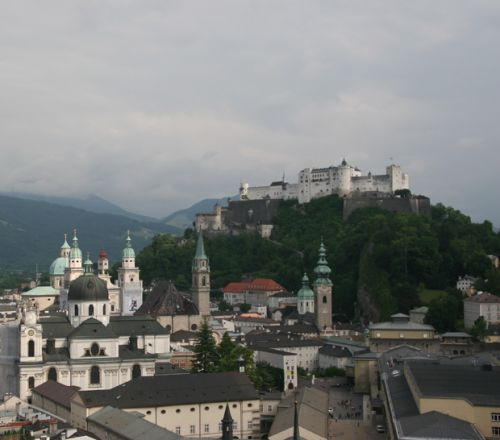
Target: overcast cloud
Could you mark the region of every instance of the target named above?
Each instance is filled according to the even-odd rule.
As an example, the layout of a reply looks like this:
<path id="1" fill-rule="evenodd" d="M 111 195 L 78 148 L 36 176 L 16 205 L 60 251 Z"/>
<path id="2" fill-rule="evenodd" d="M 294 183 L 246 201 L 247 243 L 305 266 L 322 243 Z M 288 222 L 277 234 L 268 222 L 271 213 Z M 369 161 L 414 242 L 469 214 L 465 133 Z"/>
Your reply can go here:
<path id="1" fill-rule="evenodd" d="M 366 172 L 382 173 L 392 158 L 410 174 L 412 190 L 460 209 L 479 221 L 487 217 L 500 226 L 500 206 L 498 199 L 500 156 L 500 0 L 337 1 L 141 0 L 26 1 L 18 0 L 0 2 L 0 190 L 60 195 L 85 195 L 93 192 L 130 210 L 159 217 L 204 198 L 236 194 L 241 180 L 263 185 L 280 178 L 284 170 L 289 181 L 295 181 L 297 172 L 304 167 L 339 164 L 343 157 Z"/>

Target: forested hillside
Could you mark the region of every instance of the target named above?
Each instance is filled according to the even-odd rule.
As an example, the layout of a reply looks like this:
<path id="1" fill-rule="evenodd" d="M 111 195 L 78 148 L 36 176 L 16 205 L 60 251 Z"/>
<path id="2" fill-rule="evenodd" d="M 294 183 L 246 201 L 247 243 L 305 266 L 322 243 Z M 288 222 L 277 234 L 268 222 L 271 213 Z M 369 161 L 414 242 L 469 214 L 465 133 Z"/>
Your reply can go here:
<path id="1" fill-rule="evenodd" d="M 407 311 L 412 307 L 421 303 L 420 292 L 449 289 L 453 287 L 458 276 L 466 273 L 483 277 L 493 275 L 488 254 L 500 254 L 500 235 L 493 231 L 491 223 L 473 224 L 468 217 L 456 210 L 439 205 L 433 207 L 431 218 L 409 214 L 396 214 L 373 208 L 358 210 L 346 221 L 342 221 L 342 200 L 335 196 L 315 200 L 306 205 L 299 205 L 294 202 L 284 202 L 276 219 L 271 241 L 262 239 L 253 233 L 234 237 L 220 236 L 206 239 L 206 246 L 211 262 L 213 288 L 220 288 L 230 281 L 239 279 L 243 276 L 263 276 L 273 278 L 290 290 L 298 290 L 304 269 L 313 279 L 313 271 L 317 258 L 317 252 L 322 236 L 327 248 L 334 286 L 334 310 L 352 317 L 358 312 L 368 319 L 383 319 L 397 311 Z M 165 236 L 156 236 L 151 244 L 137 256 L 144 280 L 148 283 L 157 278 L 171 278 L 183 289 L 189 288 L 191 261 L 195 246 L 192 231 L 188 230 L 181 241 Z"/>

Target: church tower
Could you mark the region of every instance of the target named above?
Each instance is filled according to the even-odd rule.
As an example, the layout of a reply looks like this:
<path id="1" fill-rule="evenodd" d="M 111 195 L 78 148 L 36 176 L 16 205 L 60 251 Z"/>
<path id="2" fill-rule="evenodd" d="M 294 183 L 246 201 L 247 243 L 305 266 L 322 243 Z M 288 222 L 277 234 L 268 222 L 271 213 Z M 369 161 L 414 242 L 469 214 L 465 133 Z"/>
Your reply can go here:
<path id="1" fill-rule="evenodd" d="M 331 270 L 326 259 L 326 250 L 322 240 L 319 250 L 319 257 L 317 265 L 314 270 L 316 277 L 314 284 L 315 302 L 315 321 L 319 331 L 322 331 L 332 327 L 332 282 L 330 279 Z"/>
<path id="2" fill-rule="evenodd" d="M 305 272 L 302 281 L 302 285 L 301 289 L 297 293 L 297 309 L 299 315 L 303 315 L 307 313 L 315 313 L 315 303 L 314 292 L 310 289 L 309 282 L 309 278 Z"/>
<path id="3" fill-rule="evenodd" d="M 202 232 L 200 230 L 198 237 L 196 253 L 192 263 L 192 300 L 197 306 L 202 317 L 210 315 L 209 305 L 210 299 L 210 273 L 209 260 L 205 252 Z"/>
<path id="4" fill-rule="evenodd" d="M 118 268 L 118 275 L 117 284 L 120 289 L 121 299 L 121 303 L 120 307 L 122 315 L 133 315 L 143 303 L 143 289 L 142 280 L 140 280 L 139 275 L 140 270 L 135 263 L 135 253 L 131 244 L 130 231 L 127 231 L 126 246 L 123 250 L 122 255 L 122 264 L 120 268 Z"/>
<path id="5" fill-rule="evenodd" d="M 65 271 L 69 264 L 69 259 L 70 247 L 67 241 L 67 236 L 68 235 L 64 234 L 64 242 L 60 249 L 60 256 L 53 261 L 49 269 L 49 273 L 50 281 L 51 286 L 56 289 L 63 289 L 64 285 Z"/>
<path id="6" fill-rule="evenodd" d="M 84 271 L 82 263 L 82 252 L 79 247 L 79 243 L 76 230 L 75 228 L 71 248 L 69 249 L 68 260 L 68 266 L 65 271 L 65 281 L 64 279 L 65 288 L 68 289 L 71 282 L 80 276 L 83 275 Z"/>

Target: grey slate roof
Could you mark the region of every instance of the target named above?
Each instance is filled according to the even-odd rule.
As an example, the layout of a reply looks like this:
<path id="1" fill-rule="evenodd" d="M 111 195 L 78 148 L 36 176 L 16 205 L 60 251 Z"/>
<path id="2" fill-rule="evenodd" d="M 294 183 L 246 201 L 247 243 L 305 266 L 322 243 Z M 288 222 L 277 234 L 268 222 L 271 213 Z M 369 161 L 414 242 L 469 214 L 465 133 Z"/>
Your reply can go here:
<path id="1" fill-rule="evenodd" d="M 389 415 L 393 420 L 396 430 L 397 438 L 407 438 L 427 440 L 429 439 L 438 440 L 482 440 L 483 436 L 475 430 L 474 425 L 444 414 L 433 411 L 424 414 L 420 414 L 414 400 L 406 379 L 404 375 L 396 377 L 386 377 L 383 381 L 384 387 L 386 388 L 390 411 Z"/>
<path id="2" fill-rule="evenodd" d="M 294 423 L 294 401 L 297 400 L 298 404 L 298 411 L 299 433 L 300 437 L 305 439 L 301 430 L 305 429 L 323 438 L 327 439 L 328 429 L 328 394 L 320 390 L 313 388 L 303 388 L 299 390 L 298 395 L 292 394 L 282 400 L 278 406 L 278 411 L 270 429 L 269 436 L 270 437 L 293 427 Z"/>
<path id="3" fill-rule="evenodd" d="M 119 409 L 107 406 L 88 417 L 89 422 L 99 425 L 103 429 L 113 432 L 118 438 L 134 440 L 138 439 L 159 440 L 180 440 L 182 437 L 157 425 L 143 419 L 142 416 L 136 413 L 123 411 Z"/>
<path id="4" fill-rule="evenodd" d="M 232 372 L 224 373 L 209 373 L 148 376 L 140 377 L 108 390 L 80 391 L 79 393 L 86 407 L 98 407 L 108 405 L 120 408 L 137 408 L 215 402 L 250 400 L 259 399 L 258 394 L 252 383 L 245 374 Z"/>
<path id="5" fill-rule="evenodd" d="M 58 316 L 52 316 L 50 317 L 44 317 L 39 320 L 42 326 L 42 338 L 47 339 L 66 338 L 73 330 L 73 328 L 66 317 Z"/>
<path id="6" fill-rule="evenodd" d="M 319 353 L 326 356 L 343 358 L 346 357 L 352 357 L 352 354 L 350 350 L 346 347 L 336 347 L 329 345 L 325 345 L 319 349 Z"/>
<path id="7" fill-rule="evenodd" d="M 470 365 L 444 364 L 440 364 L 432 362 L 418 361 L 411 361 L 407 363 L 409 371 L 415 382 L 415 384 L 422 396 L 427 397 L 462 398 L 468 400 L 471 404 L 481 406 L 500 406 L 500 367 L 492 367 L 491 370 L 487 370 L 483 367 L 475 367 Z"/>
<path id="8" fill-rule="evenodd" d="M 137 336 L 142 335 L 152 335 L 169 334 L 169 331 L 159 324 L 154 317 L 146 315 L 138 315 L 134 316 L 111 316 L 109 326 L 117 336 L 129 336 L 132 334 Z"/>
<path id="9" fill-rule="evenodd" d="M 46 382 L 39 385 L 33 389 L 33 393 L 35 393 L 60 405 L 70 410 L 71 403 L 71 398 L 80 388 L 76 386 L 67 386 L 55 381 L 50 380 Z"/>
<path id="10" fill-rule="evenodd" d="M 94 318 L 89 318 L 82 323 L 71 332 L 68 336 L 69 339 L 116 339 L 117 335 L 113 332 L 110 326 L 106 326 L 100 321 Z"/>
<path id="11" fill-rule="evenodd" d="M 195 339 L 198 333 L 194 332 L 185 330 L 180 330 L 171 334 L 170 338 L 171 342 L 178 342 L 187 341 L 191 339 Z"/>
<path id="12" fill-rule="evenodd" d="M 449 416 L 435 411 L 432 411 L 427 413 L 404 417 L 400 419 L 400 425 L 406 437 L 429 439 L 445 439 L 476 440 L 483 439 L 483 436 L 469 423 L 454 417 Z"/>

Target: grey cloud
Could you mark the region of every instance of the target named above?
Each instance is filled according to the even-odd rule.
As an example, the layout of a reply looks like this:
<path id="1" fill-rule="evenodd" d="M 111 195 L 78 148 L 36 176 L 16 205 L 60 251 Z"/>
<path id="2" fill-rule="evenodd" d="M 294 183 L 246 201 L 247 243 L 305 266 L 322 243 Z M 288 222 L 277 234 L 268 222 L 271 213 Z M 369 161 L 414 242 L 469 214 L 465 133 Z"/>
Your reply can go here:
<path id="1" fill-rule="evenodd" d="M 300 168 L 339 163 L 343 156 L 366 171 L 381 172 L 391 157 L 408 171 L 415 191 L 460 208 L 478 220 L 488 217 L 500 225 L 500 208 L 491 204 L 491 190 L 499 186 L 498 166 L 500 162 L 498 117 L 500 50 L 500 4 L 495 0 L 455 0 L 406 2 L 326 1 L 180 1 L 149 0 L 31 1 L 5 2 L 0 17 L 0 187 L 9 190 L 69 195 L 96 193 L 134 211 L 160 216 L 202 198 L 235 194 L 241 179 L 260 185 L 280 177 L 284 170 L 291 181 Z"/>

